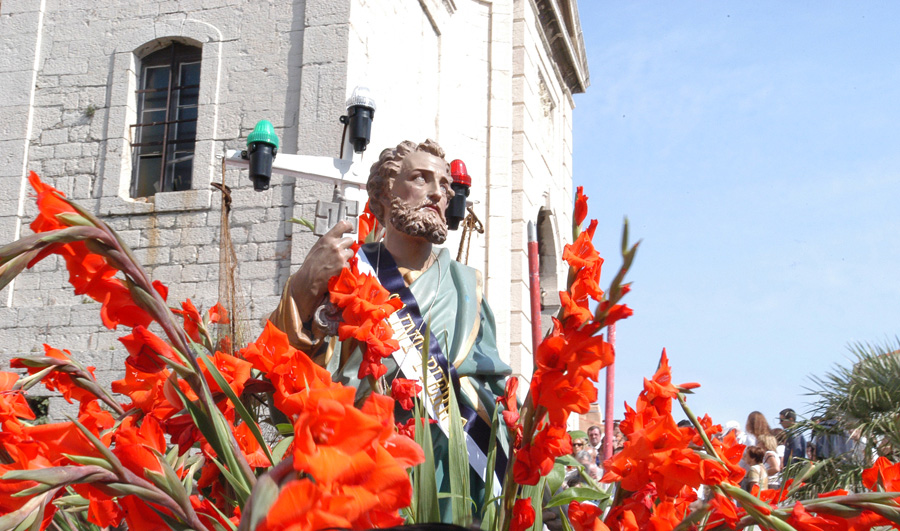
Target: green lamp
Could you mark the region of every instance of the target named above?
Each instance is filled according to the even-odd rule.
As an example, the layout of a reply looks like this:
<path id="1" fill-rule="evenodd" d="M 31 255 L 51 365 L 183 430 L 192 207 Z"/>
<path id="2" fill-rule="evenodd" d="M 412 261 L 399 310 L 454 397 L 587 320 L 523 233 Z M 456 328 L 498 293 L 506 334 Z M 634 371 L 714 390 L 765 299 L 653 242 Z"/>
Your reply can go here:
<path id="1" fill-rule="evenodd" d="M 250 177 L 253 182 L 255 191 L 263 191 L 268 189 L 271 177 L 273 161 L 279 147 L 279 141 L 271 122 L 267 120 L 260 120 L 255 126 L 253 132 L 247 137 L 247 150 L 242 153 L 242 157 L 249 160 Z"/>

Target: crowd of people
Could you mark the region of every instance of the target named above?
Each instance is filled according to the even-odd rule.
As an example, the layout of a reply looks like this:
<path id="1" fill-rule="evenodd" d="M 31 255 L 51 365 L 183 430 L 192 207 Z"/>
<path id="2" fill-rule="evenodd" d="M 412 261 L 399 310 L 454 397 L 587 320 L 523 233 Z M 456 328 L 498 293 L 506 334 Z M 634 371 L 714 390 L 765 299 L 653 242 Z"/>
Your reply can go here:
<path id="1" fill-rule="evenodd" d="M 717 436 L 723 438 L 734 432 L 737 442 L 746 446 L 741 464 L 747 472 L 742 485 L 748 491 L 757 485 L 760 489 L 780 487 L 784 470 L 806 460 L 812 461 L 850 454 L 859 448 L 859 442 L 850 434 L 845 434 L 831 428 L 827 420 L 817 423 L 815 433 L 808 441 L 802 430 L 797 429 L 797 414 L 791 407 L 779 412 L 773 423 L 778 425 L 773 427 L 762 412 L 754 411 L 749 414 L 743 427 L 735 420 L 727 422 Z M 594 425 L 587 429 L 587 438 L 574 438 L 572 442 L 572 456 L 584 468 L 569 467 L 566 477 L 566 486 L 572 486 L 582 483 L 585 475 L 599 482 L 603 475 L 605 436 L 602 426 Z M 612 449 L 613 453 L 620 451 L 625 443 L 625 437 L 619 429 L 619 421 L 614 421 Z M 685 420 L 678 425 L 691 427 L 690 422 Z"/>
<path id="2" fill-rule="evenodd" d="M 604 450 L 606 439 L 603 428 L 598 425 L 594 425 L 587 429 L 587 438 L 573 438 L 572 443 L 572 455 L 584 468 L 584 473 L 599 483 L 603 474 L 602 469 L 602 463 L 604 459 Z M 613 426 L 612 452 L 616 453 L 624 447 L 625 437 L 619 428 L 619 421 L 615 420 Z M 564 486 L 574 486 L 580 484 L 584 481 L 581 471 L 572 466 L 567 472 Z"/>
<path id="3" fill-rule="evenodd" d="M 780 487 L 783 469 L 806 457 L 808 444 L 803 434 L 790 429 L 796 424 L 797 419 L 796 412 L 789 407 L 779 413 L 777 420 L 780 427 L 771 427 L 764 414 L 756 410 L 749 414 L 743 430 L 736 421 L 729 421 L 724 427 L 722 434 L 723 438 L 733 431 L 739 443 L 745 446 L 742 464 L 747 472 L 742 485 L 746 490 L 751 490 L 754 485 L 762 489 Z"/>

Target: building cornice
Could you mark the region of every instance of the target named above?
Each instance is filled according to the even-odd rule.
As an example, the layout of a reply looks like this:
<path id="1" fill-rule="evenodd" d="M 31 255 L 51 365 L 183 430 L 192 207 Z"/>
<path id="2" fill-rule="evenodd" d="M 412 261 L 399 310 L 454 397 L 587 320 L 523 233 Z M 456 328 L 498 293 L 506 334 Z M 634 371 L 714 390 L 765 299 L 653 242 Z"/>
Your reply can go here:
<path id="1" fill-rule="evenodd" d="M 590 84 L 588 66 L 576 0 L 533 0 L 538 12 L 538 17 L 553 59 L 557 66 L 564 82 L 572 94 L 585 92 Z"/>

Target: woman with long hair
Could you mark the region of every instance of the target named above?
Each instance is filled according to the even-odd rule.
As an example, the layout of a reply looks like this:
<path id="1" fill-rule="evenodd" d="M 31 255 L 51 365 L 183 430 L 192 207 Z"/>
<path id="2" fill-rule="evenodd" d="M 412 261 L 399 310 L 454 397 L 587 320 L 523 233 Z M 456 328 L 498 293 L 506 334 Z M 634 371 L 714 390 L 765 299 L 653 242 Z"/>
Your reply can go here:
<path id="1" fill-rule="evenodd" d="M 756 445 L 758 437 L 763 434 L 767 435 L 771 435 L 771 429 L 764 415 L 758 411 L 753 411 L 748 416 L 745 428 L 745 433 L 746 439 L 744 444 L 748 446 Z"/>

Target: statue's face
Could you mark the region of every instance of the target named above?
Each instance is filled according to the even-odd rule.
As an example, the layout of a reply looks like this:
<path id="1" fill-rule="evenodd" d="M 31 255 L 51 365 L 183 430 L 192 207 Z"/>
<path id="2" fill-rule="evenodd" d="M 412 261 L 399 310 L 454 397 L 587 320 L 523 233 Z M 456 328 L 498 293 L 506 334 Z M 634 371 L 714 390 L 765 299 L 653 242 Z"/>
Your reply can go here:
<path id="1" fill-rule="evenodd" d="M 446 240 L 447 232 L 445 213 L 451 194 L 451 178 L 448 172 L 447 164 L 443 159 L 421 151 L 411 153 L 405 157 L 401 165 L 400 173 L 394 178 L 391 188 L 392 201 L 389 207 L 390 221 L 397 230 L 415 236 L 420 236 L 434 243 L 442 243 Z"/>
<path id="2" fill-rule="evenodd" d="M 391 192 L 393 197 L 398 198 L 411 207 L 417 210 L 427 209 L 433 211 L 443 220 L 445 211 L 449 200 L 449 192 L 452 179 L 447 170 L 447 163 L 442 159 L 426 152 L 418 151 L 409 154 L 403 159 L 399 175 L 394 178 Z"/>

